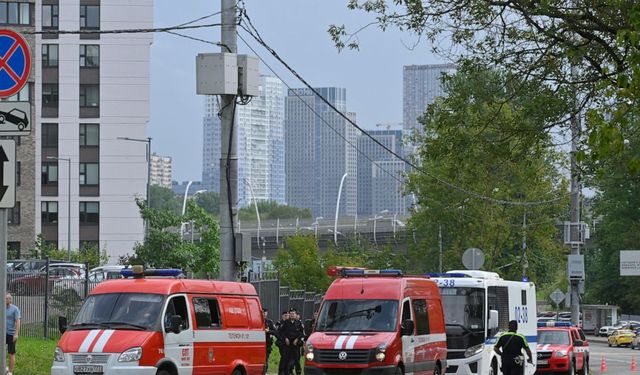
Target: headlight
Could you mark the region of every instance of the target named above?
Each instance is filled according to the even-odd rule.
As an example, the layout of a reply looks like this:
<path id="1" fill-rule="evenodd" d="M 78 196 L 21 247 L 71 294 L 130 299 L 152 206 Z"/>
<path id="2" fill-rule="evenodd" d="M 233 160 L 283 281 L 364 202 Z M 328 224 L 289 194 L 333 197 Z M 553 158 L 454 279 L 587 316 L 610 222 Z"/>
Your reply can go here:
<path id="1" fill-rule="evenodd" d="M 470 357 L 480 353 L 484 350 L 484 344 L 480 344 L 469 348 L 465 351 L 465 357 Z"/>
<path id="2" fill-rule="evenodd" d="M 311 361 L 313 361 L 315 357 L 314 354 L 314 348 L 312 344 L 311 343 L 307 343 L 305 350 L 306 351 L 305 356 L 306 360 Z"/>
<path id="3" fill-rule="evenodd" d="M 54 361 L 57 362 L 64 362 L 65 360 L 65 358 L 64 353 L 60 347 L 56 347 L 54 351 Z"/>
<path id="4" fill-rule="evenodd" d="M 560 358 L 568 356 L 567 355 L 567 351 L 565 350 L 559 350 L 555 352 L 555 356 Z"/>
<path id="5" fill-rule="evenodd" d="M 375 357 L 377 361 L 382 362 L 386 359 L 386 353 L 387 345 L 385 344 L 380 344 L 376 349 L 376 353 Z"/>
<path id="6" fill-rule="evenodd" d="M 120 362 L 132 362 L 139 361 L 142 355 L 142 348 L 140 347 L 137 347 L 126 350 L 125 352 L 121 353 L 117 361 Z"/>

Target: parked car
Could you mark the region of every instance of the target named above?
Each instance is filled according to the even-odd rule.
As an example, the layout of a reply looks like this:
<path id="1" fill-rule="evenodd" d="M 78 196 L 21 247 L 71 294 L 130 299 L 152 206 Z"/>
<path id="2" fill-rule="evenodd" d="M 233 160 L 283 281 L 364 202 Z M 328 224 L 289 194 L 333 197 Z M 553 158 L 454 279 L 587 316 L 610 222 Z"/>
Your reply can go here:
<path id="1" fill-rule="evenodd" d="M 75 263 L 58 263 L 49 265 L 49 274 L 47 278 L 46 266 L 40 269 L 39 272 L 16 278 L 10 281 L 8 285 L 9 291 L 16 295 L 39 295 L 44 294 L 48 284 L 49 290 L 53 290 L 54 281 L 61 278 L 74 279 L 80 279 L 84 278 L 84 265 Z"/>
<path id="2" fill-rule="evenodd" d="M 602 326 L 599 331 L 598 336 L 607 337 L 611 335 L 615 330 L 622 329 L 623 327 L 624 326 L 617 325 L 615 326 Z"/>
<path id="3" fill-rule="evenodd" d="M 638 348 L 640 348 L 640 330 L 635 330 L 634 333 L 634 337 L 630 346 L 632 350 Z"/>
<path id="4" fill-rule="evenodd" d="M 126 266 L 118 265 L 106 265 L 93 268 L 89 271 L 87 288 L 85 289 L 85 279 L 63 278 L 55 280 L 53 289 L 54 293 L 58 294 L 71 301 L 76 301 L 80 299 L 84 299 L 86 295 L 86 289 L 91 289 L 101 282 L 107 280 L 123 278 L 121 271 Z"/>
<path id="5" fill-rule="evenodd" d="M 608 343 L 609 347 L 614 345 L 618 347 L 624 345 L 630 346 L 632 342 L 634 337 L 634 333 L 632 331 L 624 329 L 616 329 L 608 338 Z"/>

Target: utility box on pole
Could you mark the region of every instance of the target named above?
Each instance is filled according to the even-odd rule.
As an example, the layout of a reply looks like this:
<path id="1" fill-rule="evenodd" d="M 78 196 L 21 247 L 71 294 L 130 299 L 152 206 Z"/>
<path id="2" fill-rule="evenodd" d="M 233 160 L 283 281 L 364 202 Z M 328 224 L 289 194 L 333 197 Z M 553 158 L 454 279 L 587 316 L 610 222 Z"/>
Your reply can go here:
<path id="1" fill-rule="evenodd" d="M 236 95 L 238 91 L 238 59 L 236 54 L 230 53 L 206 53 L 197 55 L 196 63 L 197 94 L 204 95 Z"/>
<path id="2" fill-rule="evenodd" d="M 238 96 L 259 96 L 259 66 L 257 57 L 248 55 L 237 55 L 238 81 Z"/>

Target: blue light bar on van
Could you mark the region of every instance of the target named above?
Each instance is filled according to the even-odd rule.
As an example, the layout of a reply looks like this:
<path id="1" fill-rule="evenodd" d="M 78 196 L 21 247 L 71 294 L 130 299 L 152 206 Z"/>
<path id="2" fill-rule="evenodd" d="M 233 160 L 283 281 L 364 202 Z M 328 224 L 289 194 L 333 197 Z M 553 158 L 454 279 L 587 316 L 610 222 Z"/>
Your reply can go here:
<path id="1" fill-rule="evenodd" d="M 538 322 L 537 325 L 539 327 L 571 327 L 572 323 L 568 321 L 549 321 L 547 322 Z"/>
<path id="2" fill-rule="evenodd" d="M 342 269 L 342 276 L 345 277 L 380 276 L 387 276 L 389 277 L 402 276 L 402 271 L 397 269 L 372 270 L 366 269 Z"/>
<path id="3" fill-rule="evenodd" d="M 469 278 L 470 276 L 465 274 L 459 273 L 427 273 L 423 275 L 430 278 Z"/>
<path id="4" fill-rule="evenodd" d="M 148 269 L 142 270 L 135 266 L 131 268 L 125 268 L 121 270 L 122 276 L 126 278 L 129 277 L 142 277 L 147 276 L 170 277 L 177 277 L 183 273 L 181 269 Z"/>

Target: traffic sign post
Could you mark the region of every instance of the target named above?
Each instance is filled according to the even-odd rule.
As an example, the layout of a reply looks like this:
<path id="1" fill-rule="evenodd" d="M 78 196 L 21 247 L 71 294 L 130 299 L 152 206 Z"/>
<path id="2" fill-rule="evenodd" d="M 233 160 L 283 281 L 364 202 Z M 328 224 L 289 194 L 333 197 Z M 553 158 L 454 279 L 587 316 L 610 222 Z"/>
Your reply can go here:
<path id="1" fill-rule="evenodd" d="M 0 29 L 0 98 L 6 98 L 16 94 L 23 88 L 29 78 L 31 63 L 31 57 L 26 40 L 19 34 L 11 30 L 5 29 Z"/>

